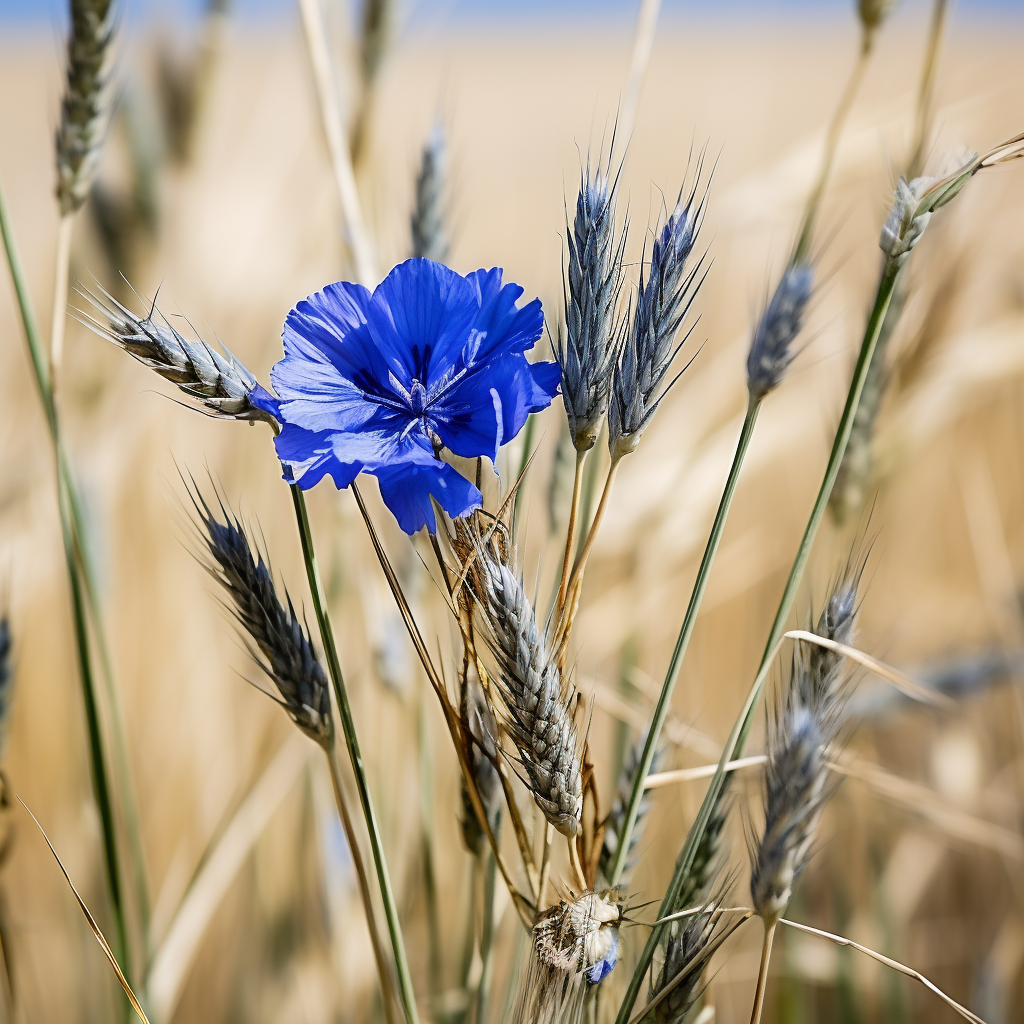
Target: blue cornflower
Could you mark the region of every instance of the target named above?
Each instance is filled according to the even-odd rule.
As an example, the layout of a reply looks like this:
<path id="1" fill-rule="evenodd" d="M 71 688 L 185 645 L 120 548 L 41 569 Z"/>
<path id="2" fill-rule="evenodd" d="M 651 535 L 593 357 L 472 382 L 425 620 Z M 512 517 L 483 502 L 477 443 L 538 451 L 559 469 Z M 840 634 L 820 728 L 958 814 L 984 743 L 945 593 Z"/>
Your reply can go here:
<path id="1" fill-rule="evenodd" d="M 502 283 L 501 269 L 479 270 L 464 277 L 437 262 L 413 258 L 395 267 L 373 293 L 357 283 L 337 282 L 297 304 L 287 316 L 283 336 L 285 355 L 270 374 L 279 399 L 275 412 L 283 427 L 275 441 L 286 479 L 307 490 L 329 474 L 340 489 L 348 486 L 362 470 L 377 476 L 383 500 L 406 533 L 436 529 L 432 496 L 452 518 L 463 515 L 482 504 L 479 490 L 438 456 L 445 449 L 457 456 L 495 458 L 498 448 L 518 434 L 530 413 L 547 407 L 558 390 L 561 372 L 555 362 L 528 363 L 526 355 L 542 334 L 543 316 L 539 299 L 517 309 L 521 286 Z"/>

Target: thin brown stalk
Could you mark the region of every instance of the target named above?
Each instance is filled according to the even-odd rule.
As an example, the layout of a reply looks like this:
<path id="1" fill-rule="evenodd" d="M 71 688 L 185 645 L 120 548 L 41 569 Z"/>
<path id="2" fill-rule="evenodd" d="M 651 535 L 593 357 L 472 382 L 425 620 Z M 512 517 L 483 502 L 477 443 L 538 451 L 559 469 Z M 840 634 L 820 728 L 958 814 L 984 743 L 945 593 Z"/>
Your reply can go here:
<path id="1" fill-rule="evenodd" d="M 535 907 L 517 888 L 500 850 L 486 813 L 467 757 L 458 714 L 450 701 L 443 682 L 434 665 L 390 561 L 380 542 L 357 485 L 353 483 L 350 487 L 370 536 L 374 549 L 421 663 L 438 698 L 458 757 L 472 805 L 481 827 L 488 840 L 498 868 L 520 916 L 527 928 L 532 928 Z"/>
<path id="2" fill-rule="evenodd" d="M 663 787 L 677 782 L 694 781 L 713 776 L 718 767 L 716 763 L 687 769 L 678 769 L 649 775 L 645 781 L 644 789 L 651 789 Z M 749 767 L 763 765 L 766 761 L 766 755 L 760 754 L 734 760 L 723 766 L 726 772 L 736 771 Z"/>
<path id="3" fill-rule="evenodd" d="M 580 893 L 587 891 L 588 887 L 586 879 L 581 863 L 575 837 L 567 837 L 571 869 L 574 875 L 576 883 L 580 888 Z"/>
<path id="4" fill-rule="evenodd" d="M 457 597 L 469 571 L 469 565 L 476 556 L 475 551 L 470 554 L 469 563 L 462 568 L 458 581 L 453 586 L 436 536 L 431 535 L 431 543 L 443 577 L 460 631 L 464 649 L 464 673 L 470 659 L 474 665 L 486 699 L 490 705 L 491 698 L 487 671 L 477 652 L 472 617 L 468 612 L 464 618 L 462 612 L 463 606 Z M 537 898 L 539 893 L 539 880 L 531 845 L 504 761 L 500 756 L 494 759 L 494 766 L 498 774 L 531 895 Z M 499 716 L 495 715 L 495 721 L 498 725 L 498 738 L 500 750 L 502 734 Z"/>
<path id="5" fill-rule="evenodd" d="M 371 241 L 363 215 L 348 145 L 344 137 L 342 114 L 319 0 L 298 0 L 309 51 L 325 136 L 331 161 L 357 280 L 368 288 L 372 288 L 378 283 L 376 262 Z"/>
<path id="6" fill-rule="evenodd" d="M 777 921 L 765 922 L 765 927 L 754 1002 L 751 1015 L 751 1024 L 760 1024 L 764 1003 L 770 958 Z"/>
<path id="7" fill-rule="evenodd" d="M 595 544 L 598 532 L 607 510 L 609 499 L 620 458 L 613 458 L 606 479 L 593 520 L 583 545 L 579 552 L 566 590 L 572 597 L 566 614 L 564 607 L 560 633 L 561 639 L 566 638 L 571 630 L 572 624 L 579 601 L 583 578 L 588 560 Z"/>
<path id="8" fill-rule="evenodd" d="M 60 870 L 72 891 L 79 906 L 88 924 L 117 978 L 134 1011 L 143 1024 L 149 1024 L 148 1018 L 125 976 L 111 948 L 91 912 L 79 893 L 45 831 L 34 814 L 19 796 L 19 801 L 32 818 L 43 837 Z"/>
<path id="9" fill-rule="evenodd" d="M 938 60 L 948 7 L 948 0 L 935 0 L 918 95 L 916 111 L 915 146 L 907 167 L 906 179 L 910 180 L 923 174 L 934 101 L 934 89 Z"/>
<path id="10" fill-rule="evenodd" d="M 397 994 L 396 981 L 391 969 L 389 957 L 382 940 L 374 908 L 372 891 L 358 839 L 344 793 L 337 753 L 337 744 L 332 742 L 326 752 L 338 812 L 346 837 L 362 900 L 372 947 L 380 981 L 383 1007 L 388 1024 L 397 1024 L 399 1018 L 397 1014 Z"/>
<path id="11" fill-rule="evenodd" d="M 921 973 L 905 965 L 852 940 L 823 930 L 782 918 L 779 922 L 797 930 L 826 939 L 837 945 L 854 949 L 904 975 L 917 981 L 942 1000 L 962 1017 L 974 1024 L 985 1024 L 984 1020 L 957 1002 L 940 989 Z"/>
<path id="12" fill-rule="evenodd" d="M 573 541 L 574 540 L 582 487 L 584 465 L 587 451 L 577 451 L 573 489 L 568 524 L 566 534 L 566 542 L 556 608 L 556 616 L 560 615 L 565 604 L 571 565 Z"/>
<path id="13" fill-rule="evenodd" d="M 958 705 L 954 700 L 925 686 L 898 670 L 854 648 L 808 631 L 800 630 L 790 630 L 783 635 L 788 638 L 812 644 L 835 652 L 859 664 L 895 687 L 913 700 L 950 712 L 956 711 Z"/>
<path id="14" fill-rule="evenodd" d="M 623 139 L 622 147 L 627 147 L 635 125 L 642 91 L 653 47 L 662 0 L 640 0 L 630 65 L 624 99 L 616 128 L 616 135 Z"/>
<path id="15" fill-rule="evenodd" d="M 537 909 L 539 914 L 544 910 L 546 903 L 546 891 L 550 873 L 552 846 L 554 828 L 549 822 L 545 822 L 543 848 L 537 894 Z"/>

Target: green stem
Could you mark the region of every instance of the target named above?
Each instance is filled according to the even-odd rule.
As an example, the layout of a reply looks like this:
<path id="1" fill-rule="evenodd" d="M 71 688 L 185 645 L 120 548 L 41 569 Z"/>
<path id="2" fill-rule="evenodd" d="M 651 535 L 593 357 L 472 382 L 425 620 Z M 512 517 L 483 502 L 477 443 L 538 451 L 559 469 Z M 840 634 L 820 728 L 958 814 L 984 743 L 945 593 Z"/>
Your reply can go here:
<path id="1" fill-rule="evenodd" d="M 58 495 L 63 543 L 70 586 L 76 645 L 88 733 L 91 770 L 94 793 L 101 820 L 107 879 L 110 891 L 117 941 L 115 948 L 118 961 L 126 977 L 131 977 L 130 956 L 126 930 L 118 851 L 110 786 L 106 769 L 93 673 L 86 608 L 79 569 L 75 558 L 67 491 L 63 477 L 58 474 Z"/>
<path id="2" fill-rule="evenodd" d="M 643 796 L 645 783 L 658 746 L 659 738 L 670 708 L 674 687 L 677 681 L 727 519 L 744 459 L 753 433 L 760 405 L 760 400 L 752 400 L 748 406 L 727 479 L 672 656 L 652 719 L 642 755 L 633 784 L 611 870 L 611 886 L 618 885 L 627 859 L 631 838 Z"/>
<path id="3" fill-rule="evenodd" d="M 407 1024 L 419 1024 L 414 992 L 391 881 L 384 855 L 381 838 L 338 654 L 318 567 L 303 492 L 293 483 L 291 489 L 307 576 L 341 721 L 342 731 L 348 751 L 369 836 L 372 855 L 383 902 L 387 925 L 394 956 L 400 997 Z"/>
<path id="4" fill-rule="evenodd" d="M 482 929 L 480 941 L 481 973 L 476 996 L 476 1012 L 474 1024 L 486 1024 L 487 1006 L 493 968 L 492 952 L 495 921 L 494 916 L 496 877 L 496 863 L 492 853 L 487 850 L 484 880 L 484 900 Z"/>
<path id="5" fill-rule="evenodd" d="M 888 258 L 883 269 L 842 415 L 822 483 L 802 538 L 773 623 L 758 672 L 743 709 L 735 724 L 697 816 L 680 853 L 658 916 L 662 918 L 671 913 L 681 888 L 691 870 L 695 855 L 724 786 L 726 765 L 740 754 L 753 722 L 753 714 L 773 656 L 779 643 L 818 528 L 821 522 L 849 437 L 869 366 L 892 294 L 900 264 L 898 259 Z M 616 1024 L 626 1024 L 666 926 L 662 924 L 652 929 L 619 1010 Z"/>
<path id="6" fill-rule="evenodd" d="M 513 505 L 513 522 L 518 522 L 522 501 L 522 496 L 525 484 L 525 478 L 530 462 L 530 458 L 533 453 L 533 446 L 536 429 L 537 414 L 533 413 L 528 417 L 523 435 L 523 445 L 519 468 L 515 479 L 519 482 Z"/>
<path id="7" fill-rule="evenodd" d="M 93 671 L 86 596 L 94 593 L 91 579 L 87 579 L 86 565 L 78 556 L 83 546 L 81 542 L 79 505 L 62 440 L 49 365 L 13 234 L 4 195 L 0 188 L 0 227 L 38 388 L 55 452 L 59 514 L 71 596 L 79 671 L 87 720 L 92 784 L 101 820 L 106 870 L 114 915 L 120 965 L 127 978 L 132 977 L 120 877 L 120 869 L 110 784 L 107 774 Z"/>

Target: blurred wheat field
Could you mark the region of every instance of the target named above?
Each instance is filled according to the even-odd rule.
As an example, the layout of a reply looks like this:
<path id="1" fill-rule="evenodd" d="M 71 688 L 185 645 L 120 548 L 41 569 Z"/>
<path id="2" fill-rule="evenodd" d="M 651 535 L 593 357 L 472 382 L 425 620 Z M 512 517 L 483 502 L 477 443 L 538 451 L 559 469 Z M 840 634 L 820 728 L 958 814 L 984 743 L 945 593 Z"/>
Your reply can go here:
<path id="1" fill-rule="evenodd" d="M 299 599 L 307 595 L 287 497 L 265 431 L 188 416 L 144 370 L 71 321 L 62 396 L 69 446 L 83 484 L 138 788 L 157 939 L 204 855 L 254 787 L 267 822 L 217 902 L 173 1019 L 184 1021 L 365 1021 L 380 1013 L 373 962 L 327 778 L 277 709 L 244 681 L 255 677 L 211 582 L 194 559 L 180 472 L 211 476 L 262 530 L 276 569 Z M 678 190 L 693 150 L 707 142 L 716 164 L 705 233 L 713 258 L 691 351 L 705 344 L 621 475 L 586 583 L 574 657 L 579 687 L 594 703 L 590 740 L 611 765 L 648 716 L 677 632 L 745 407 L 743 368 L 751 327 L 786 256 L 817 163 L 824 130 L 855 53 L 853 21 L 811 28 L 761 15 L 755 26 L 665 22 L 656 41 L 622 180 L 632 225 L 631 274 L 637 277 L 644 231 Z M 919 347 L 889 395 L 878 429 L 879 487 L 870 525 L 876 536 L 859 646 L 909 671 L 973 654 L 1024 648 L 1019 594 L 1024 573 L 1024 187 L 1015 167 L 983 176 L 921 243 L 911 299 L 894 344 Z M 883 780 L 848 779 L 827 812 L 821 847 L 797 893 L 801 918 L 909 962 L 993 1024 L 1024 1020 L 1024 712 L 1019 677 L 965 701 L 956 716 L 902 708 L 866 717 L 851 746 L 858 760 L 887 770 Z M 405 258 L 417 152 L 438 115 L 448 124 L 453 165 L 451 266 L 462 272 L 499 264 L 557 319 L 566 210 L 589 146 L 610 133 L 630 58 L 628 35 L 561 28 L 494 30 L 479 27 L 407 34 L 388 57 L 360 187 L 384 268 Z M 765 406 L 675 698 L 670 768 L 714 762 L 749 685 L 832 439 L 878 268 L 877 234 L 910 136 L 927 5 L 909 3 L 885 30 L 841 145 L 824 213 L 824 276 L 794 373 Z M 295 300 L 348 273 L 338 205 L 297 20 L 265 35 L 230 23 L 189 165 L 162 174 L 157 238 L 127 271 L 134 287 L 228 344 L 262 380 L 280 353 L 281 322 Z M 309 496 L 324 574 L 420 994 L 449 1012 L 475 879 L 459 838 L 457 767 L 349 494 L 323 485 Z M 11 787 L 36 813 L 102 926 L 104 890 L 54 492 L 53 461 L 11 290 L 1 287 L 0 572 L 16 638 L 16 696 L 2 765 Z M 110 1019 L 117 1003 L 106 965 L 32 822 L 19 806 L 6 811 L 14 845 L 1 873 L 21 1021 Z M 49 311 L 54 231 L 52 138 L 62 78 L 58 48 L 44 37 L 0 38 L 0 170 L 39 312 Z M 774 1022 L 956 1020 L 915 985 L 802 935 L 787 934 L 774 964 L 767 1014 Z M 956 14 L 939 69 L 936 151 L 993 145 L 1021 130 L 1024 28 L 984 26 Z M 658 900 L 703 792 L 700 781 L 660 789 L 633 888 L 638 900 Z M 707 996 L 721 1024 L 746 1021 L 760 943 L 743 930 L 714 972 Z M 542 593 L 553 583 L 547 480 L 562 412 L 545 412 L 526 516 L 528 574 L 548 545 Z M 430 642 L 450 652 L 455 632 L 416 553 L 397 529 L 384 529 L 386 543 L 420 606 Z M 433 782 L 432 838 L 446 968 L 433 972 L 420 868 L 423 770 Z M 847 535 L 827 522 L 796 608 L 806 620 L 845 549 Z M 521 928 L 501 886 L 492 1021 L 500 1016 Z M 83 217 L 72 256 L 73 277 L 119 288 L 92 222 Z M 121 56 L 136 89 L 152 72 L 150 39 L 134 37 Z M 124 131 L 113 136 L 101 173 L 113 185 L 128 173 Z M 639 927 L 625 932 L 627 951 L 646 939 Z M 598 780 L 609 804 L 615 778 Z M 867 679 L 861 696 L 885 692 Z M 739 828 L 733 858 L 744 865 Z"/>

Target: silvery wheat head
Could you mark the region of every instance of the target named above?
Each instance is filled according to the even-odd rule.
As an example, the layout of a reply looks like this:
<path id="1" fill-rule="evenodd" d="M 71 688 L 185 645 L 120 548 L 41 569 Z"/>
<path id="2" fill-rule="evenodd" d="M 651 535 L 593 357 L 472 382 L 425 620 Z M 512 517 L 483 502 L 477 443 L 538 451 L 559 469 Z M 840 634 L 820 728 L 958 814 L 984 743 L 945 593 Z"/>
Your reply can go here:
<path id="1" fill-rule="evenodd" d="M 595 444 L 607 411 L 613 371 L 624 333 L 625 321 L 617 312 L 624 277 L 623 258 L 626 232 L 616 233 L 615 213 L 618 178 L 612 176 L 611 167 L 599 167 L 593 173 L 588 165 L 583 174 L 572 229 L 568 233 L 568 261 L 564 296 L 565 324 L 556 341 L 556 355 L 562 370 L 562 395 L 571 435 L 577 451 L 586 451 Z"/>
<path id="2" fill-rule="evenodd" d="M 253 549 L 246 531 L 220 500 L 216 512 L 196 490 L 192 495 L 198 518 L 198 525 L 205 550 L 201 561 L 226 592 L 233 612 L 246 637 L 246 644 L 253 658 L 273 683 L 278 693 L 278 702 L 304 734 L 328 750 L 333 741 L 333 724 L 328 681 L 312 643 L 308 628 L 299 617 L 287 592 L 280 598 L 269 566 L 262 552 Z"/>
<path id="3" fill-rule="evenodd" d="M 468 681 L 465 690 L 465 706 L 461 709 L 460 716 L 466 747 L 467 759 L 473 779 L 492 833 L 497 834 L 502 810 L 502 787 L 495 760 L 498 755 L 496 743 L 497 727 L 479 683 L 475 678 Z M 478 820 L 465 779 L 461 780 L 462 812 L 460 823 L 463 840 L 468 850 L 476 856 L 481 856 L 488 840 Z"/>
<path id="4" fill-rule="evenodd" d="M 665 382 L 672 363 L 686 338 L 676 344 L 676 337 L 703 280 L 701 262 L 691 269 L 689 263 L 703 216 L 707 193 L 697 197 L 695 181 L 688 196 L 681 195 L 653 244 L 648 275 L 645 280 L 642 274 L 631 331 L 627 332 L 614 372 L 608 416 L 609 446 L 613 459 L 632 452 L 655 413 L 661 400 L 679 377 Z"/>
<path id="5" fill-rule="evenodd" d="M 703 897 L 706 901 L 697 911 L 671 923 L 665 944 L 662 965 L 652 981 L 649 999 L 655 1002 L 653 1017 L 657 1024 L 680 1024 L 695 1006 L 703 991 L 707 965 L 711 955 L 717 947 L 740 923 L 736 920 L 729 921 L 721 907 L 728 887 L 724 885 Z"/>
<path id="6" fill-rule="evenodd" d="M 842 658 L 833 651 L 800 646 L 793 652 L 788 691 L 769 714 L 764 791 L 765 823 L 761 838 L 752 851 L 751 891 L 754 909 L 766 922 L 773 923 L 786 911 L 793 885 L 810 859 L 821 813 L 832 791 L 828 762 L 836 751 L 847 695 L 841 676 Z M 857 594 L 864 563 L 851 557 L 834 582 L 814 632 L 842 644 L 854 638 L 858 608 Z"/>
<path id="7" fill-rule="evenodd" d="M 422 150 L 420 166 L 416 180 L 414 209 L 411 218 L 412 256 L 425 258 L 444 263 L 449 251 L 449 240 L 445 227 L 446 214 L 447 160 L 447 149 L 444 127 L 439 123 L 434 126 Z"/>
<path id="8" fill-rule="evenodd" d="M 497 661 L 498 672 L 494 683 L 501 700 L 502 725 L 515 744 L 524 781 L 548 823 L 570 838 L 580 833 L 582 806 L 581 765 L 571 703 L 572 694 L 563 682 L 556 655 L 550 648 L 546 633 L 539 626 L 518 574 L 494 554 L 493 548 L 481 542 L 479 555 L 481 571 L 476 600 L 487 640 Z"/>
<path id="9" fill-rule="evenodd" d="M 788 264 L 757 325 L 748 355 L 747 366 L 748 389 L 752 402 L 761 400 L 780 383 L 795 355 L 793 345 L 803 326 L 803 319 L 813 291 L 814 269 L 810 263 Z"/>
<path id="10" fill-rule="evenodd" d="M 111 69 L 117 5 L 115 0 L 69 0 L 71 27 L 67 45 L 67 81 L 61 107 L 61 121 L 56 137 L 56 152 L 58 176 L 57 193 L 62 215 L 72 214 L 83 205 L 93 183 L 109 128 L 113 97 Z"/>
<path id="11" fill-rule="evenodd" d="M 608 879 L 611 866 L 618 848 L 619 839 L 625 819 L 625 812 L 630 799 L 635 778 L 640 765 L 648 734 L 644 730 L 628 750 L 620 772 L 614 801 L 605 824 L 603 843 L 599 861 L 599 870 L 601 877 Z M 641 798 L 619 884 L 626 887 L 636 865 L 639 849 L 652 801 L 646 791 Z M 663 751 L 660 745 L 654 752 L 649 773 L 654 774 L 659 771 L 663 760 Z"/>
<path id="12" fill-rule="evenodd" d="M 76 318 L 95 333 L 111 342 L 175 385 L 194 403 L 192 407 L 218 418 L 255 421 L 260 419 L 276 426 L 276 402 L 262 387 L 250 371 L 225 347 L 223 355 L 197 335 L 192 339 L 178 332 L 153 303 L 146 316 L 139 316 L 101 289 L 99 296 L 83 288 L 78 292 L 102 317 L 101 321 L 86 311 L 78 310 Z"/>

